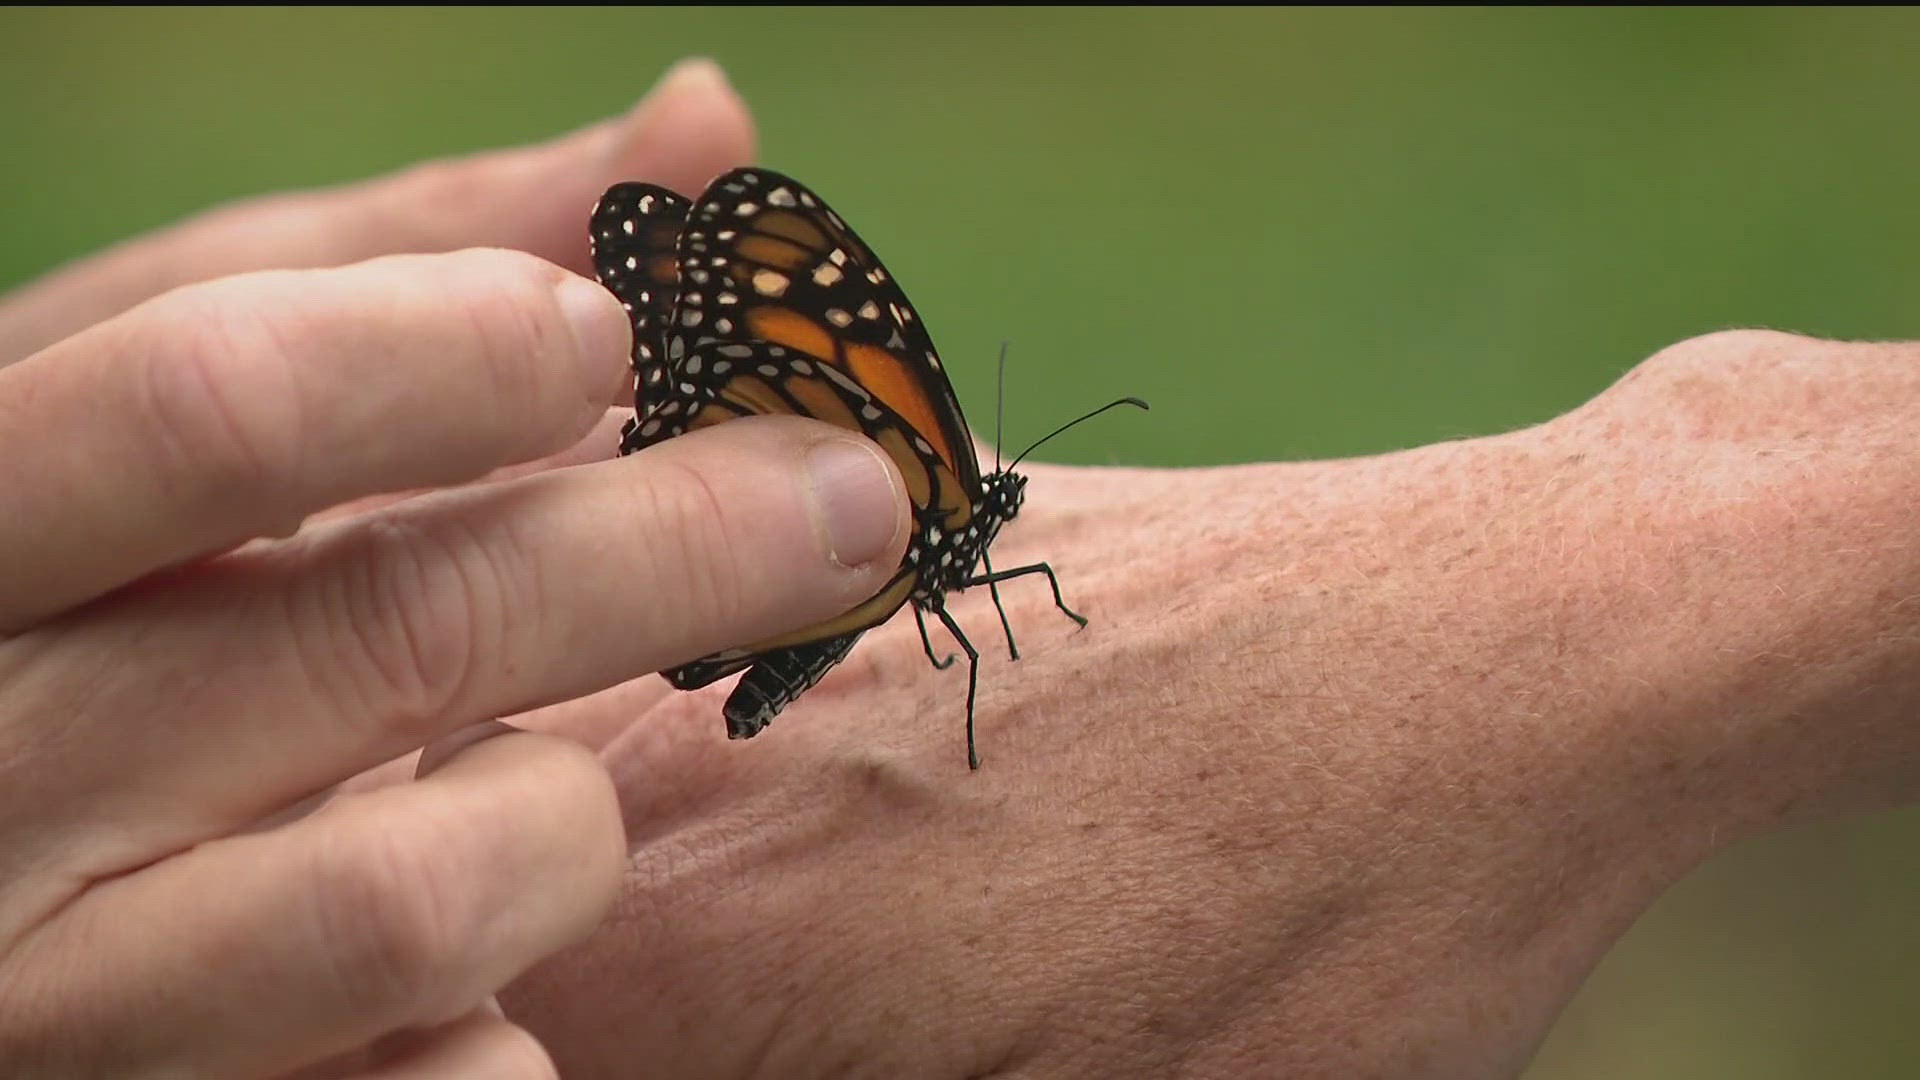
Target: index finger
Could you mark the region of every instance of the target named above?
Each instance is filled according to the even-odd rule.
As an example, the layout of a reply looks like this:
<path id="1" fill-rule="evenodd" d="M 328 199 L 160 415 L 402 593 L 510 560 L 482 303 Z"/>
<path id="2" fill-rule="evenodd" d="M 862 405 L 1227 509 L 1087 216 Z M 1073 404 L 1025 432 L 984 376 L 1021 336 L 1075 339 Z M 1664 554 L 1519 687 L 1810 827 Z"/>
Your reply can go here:
<path id="1" fill-rule="evenodd" d="M 316 511 L 372 493 L 466 482 L 499 466 L 558 451 L 586 432 L 624 381 L 629 330 L 618 303 L 599 286 L 520 252 L 480 250 L 446 255 L 387 257 L 339 269 L 241 275 L 169 293 L 0 371 L 0 458 L 14 467 L 0 471 L 0 568 L 0 633 L 20 628 L 166 567 L 288 528 Z"/>
<path id="2" fill-rule="evenodd" d="M 631 112 L 541 144 L 425 163 L 395 174 L 332 188 L 262 197 L 226 206 L 68 266 L 0 301 L 0 367 L 174 287 L 248 271 L 339 266 L 386 254 L 443 252 L 470 247 L 502 247 L 526 251 L 591 277 L 585 238 L 587 216 L 594 201 L 612 181 L 635 178 L 695 191 L 713 175 L 752 159 L 754 139 L 751 120 L 717 64 L 697 58 L 673 66 Z"/>

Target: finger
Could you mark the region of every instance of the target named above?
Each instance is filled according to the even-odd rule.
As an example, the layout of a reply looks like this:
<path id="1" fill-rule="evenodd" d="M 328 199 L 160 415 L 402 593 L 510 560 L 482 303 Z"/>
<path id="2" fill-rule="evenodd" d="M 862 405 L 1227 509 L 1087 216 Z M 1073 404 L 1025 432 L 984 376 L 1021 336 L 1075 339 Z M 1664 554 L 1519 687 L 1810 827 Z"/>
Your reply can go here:
<path id="1" fill-rule="evenodd" d="M 631 406 L 617 406 L 606 411 L 583 436 L 572 445 L 555 453 L 531 461 L 506 465 L 488 475 L 487 480 L 504 480 L 548 470 L 593 462 L 610 460 L 617 456 L 621 430 L 635 415 Z"/>
<path id="2" fill-rule="evenodd" d="M 506 465 L 492 471 L 476 482 L 498 481 L 563 467 L 607 460 L 617 456 L 621 430 L 634 414 L 630 407 L 616 407 L 606 411 L 585 436 L 559 452 L 529 461 Z M 336 506 L 312 516 L 309 520 L 320 521 L 361 513 L 405 500 L 438 488 L 422 488 L 408 491 L 383 493 Z"/>
<path id="3" fill-rule="evenodd" d="M 386 1064 L 361 1075 L 358 1080 L 547 1080 L 558 1077 L 557 1069 L 543 1047 L 528 1031 L 494 1014 L 479 1013 L 425 1032 L 408 1032 L 382 1041 L 379 1051 Z"/>
<path id="4" fill-rule="evenodd" d="M 589 752 L 560 738 L 520 732 L 479 742 L 421 781 L 345 797 L 277 831 L 219 839 L 91 889 L 27 940 L 0 981 L 0 1040 L 15 1063 L 60 1062 L 59 1075 L 273 1076 L 350 1049 L 398 1029 L 440 1025 L 464 1014 L 537 959 L 588 933 L 615 896 L 625 859 L 617 806 L 610 783 Z"/>
<path id="5" fill-rule="evenodd" d="M 877 592 L 899 567 L 908 524 L 903 481 L 872 443 L 817 421 L 782 417 L 739 420 L 677 438 L 627 458 L 422 497 L 363 518 L 329 524 L 280 545 L 258 545 L 197 567 L 162 588 L 123 594 L 0 645 L 0 671 L 17 714 L 53 721 L 8 732 L 13 757 L 37 762 L 0 791 L 1 844 L 31 852 L 83 881 L 257 820 L 277 807 L 470 723 L 579 697 L 648 672 L 832 618 Z M 107 655 L 137 661 L 102 666 Z"/>
<path id="6" fill-rule="evenodd" d="M 498 721 L 484 721 L 426 745 L 419 753 L 410 753 L 385 761 L 327 790 L 360 791 L 403 783 L 434 767 L 437 762 L 472 738 L 485 737 L 487 731 L 531 730 L 564 737 L 597 753 L 661 699 L 675 692 L 664 680 L 650 675 L 636 678 L 588 696 L 526 711 Z M 318 807 L 325 799 L 304 800 L 272 820 L 277 824 Z"/>
<path id="7" fill-rule="evenodd" d="M 0 514 L 34 526 L 0 531 L 0 628 L 18 628 L 179 560 L 287 528 L 311 512 L 367 493 L 471 479 L 499 466 L 562 450 L 588 431 L 620 391 L 630 335 L 620 304 L 596 285 L 520 252 L 477 250 L 448 255 L 391 257 L 336 270 L 246 275 L 173 292 L 0 372 L 0 494 Z"/>
<path id="8" fill-rule="evenodd" d="M 597 750 L 607 747 L 625 730 L 662 700 L 678 694 L 665 680 L 649 676 L 632 679 L 584 698 L 516 714 L 510 721 L 516 726 L 564 735 Z M 714 732 L 703 723 L 700 727 L 706 739 L 711 740 Z"/>
<path id="9" fill-rule="evenodd" d="M 526 250 L 581 274 L 589 273 L 585 220 L 594 201 L 612 182 L 636 178 L 696 192 L 712 176 L 752 159 L 754 138 L 749 114 L 715 63 L 691 59 L 674 66 L 630 113 L 543 144 L 430 163 L 387 177 L 330 189 L 271 196 L 228 206 L 56 272 L 0 305 L 0 366 L 177 286 L 254 270 L 337 266 L 386 254 L 494 246 Z"/>

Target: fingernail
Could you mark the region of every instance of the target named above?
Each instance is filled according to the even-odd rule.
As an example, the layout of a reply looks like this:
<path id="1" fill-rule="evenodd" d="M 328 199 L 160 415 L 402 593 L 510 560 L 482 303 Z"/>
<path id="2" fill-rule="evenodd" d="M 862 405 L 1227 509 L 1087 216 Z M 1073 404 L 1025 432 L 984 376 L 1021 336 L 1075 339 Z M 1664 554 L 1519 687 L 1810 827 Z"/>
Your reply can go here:
<path id="1" fill-rule="evenodd" d="M 825 535 L 832 559 L 843 567 L 858 567 L 871 561 L 889 550 L 901 520 L 899 496 L 891 473 L 876 447 L 850 439 L 826 439 L 812 445 L 805 455 L 816 517 Z"/>
<path id="2" fill-rule="evenodd" d="M 723 70 L 717 62 L 705 57 L 689 57 L 672 64 L 641 97 L 629 112 L 628 117 L 637 126 L 644 126 L 654 120 L 654 112 L 676 96 L 690 91 L 697 94 L 730 91 L 730 84 Z"/>
<path id="3" fill-rule="evenodd" d="M 676 90 L 694 86 L 723 89 L 730 85 L 722 66 L 716 61 L 706 56 L 694 56 L 681 59 L 672 65 L 655 84 L 654 92 L 670 86 Z"/>
<path id="4" fill-rule="evenodd" d="M 484 740 L 520 730 L 499 720 L 489 720 L 470 725 L 427 745 L 416 765 L 415 779 L 424 778 L 440 768 L 466 749 Z"/>
<path id="5" fill-rule="evenodd" d="M 631 326 L 621 302 L 599 285 L 582 277 L 568 275 L 555 285 L 555 295 L 558 306 L 574 337 L 576 362 L 594 386 L 609 386 L 608 401 L 616 391 L 610 388 L 623 384 L 632 344 Z"/>

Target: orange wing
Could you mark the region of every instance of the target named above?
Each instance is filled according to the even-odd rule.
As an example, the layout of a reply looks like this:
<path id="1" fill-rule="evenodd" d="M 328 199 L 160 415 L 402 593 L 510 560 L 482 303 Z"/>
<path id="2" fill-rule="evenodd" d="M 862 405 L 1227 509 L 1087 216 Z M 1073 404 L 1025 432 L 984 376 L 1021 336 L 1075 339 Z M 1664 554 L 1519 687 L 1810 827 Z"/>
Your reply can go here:
<path id="1" fill-rule="evenodd" d="M 780 346 L 829 365 L 863 387 L 889 409 L 966 491 L 979 488 L 979 470 L 960 407 L 923 323 L 885 266 L 832 209 L 800 183 L 768 169 L 736 169 L 716 179 L 690 208 L 677 248 L 683 286 L 668 335 L 669 354 L 677 346 L 685 356 L 701 342 L 763 342 Z"/>

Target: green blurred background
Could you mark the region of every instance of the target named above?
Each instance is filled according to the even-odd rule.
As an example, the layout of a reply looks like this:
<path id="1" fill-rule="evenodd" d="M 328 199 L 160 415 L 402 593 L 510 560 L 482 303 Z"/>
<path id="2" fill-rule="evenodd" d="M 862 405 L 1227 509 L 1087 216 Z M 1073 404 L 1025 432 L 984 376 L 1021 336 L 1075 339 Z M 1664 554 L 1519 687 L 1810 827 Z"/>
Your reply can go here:
<path id="1" fill-rule="evenodd" d="M 9 10 L 0 11 L 4 220 L 0 288 L 105 244 L 235 196 L 362 177 L 431 156 L 538 139 L 625 109 L 675 57 L 702 52 L 725 63 L 762 122 L 763 160 L 826 193 L 909 285 L 977 417 L 988 414 L 996 343 L 1010 338 L 1009 443 L 1117 393 L 1148 397 L 1156 411 L 1090 423 L 1049 448 L 1056 460 L 1191 464 L 1367 453 L 1531 424 L 1577 404 L 1664 343 L 1724 326 L 1762 325 L 1842 337 L 1920 336 L 1920 218 L 1915 211 L 1920 14 L 1871 10 L 1462 11 L 1084 10 Z M 1682 884 L 1608 958 L 1542 1051 L 1529 1079 L 1904 1077 L 1920 1074 L 1920 917 L 1919 816 L 1887 814 L 1738 847 Z"/>

